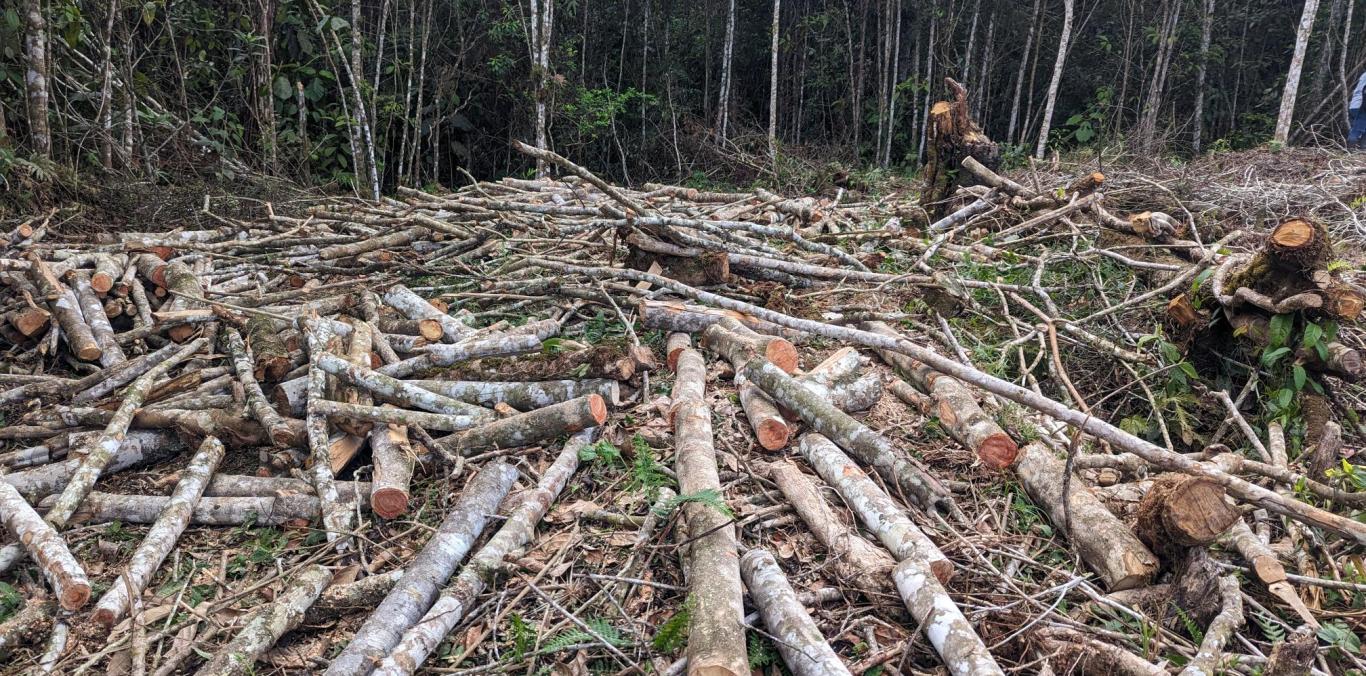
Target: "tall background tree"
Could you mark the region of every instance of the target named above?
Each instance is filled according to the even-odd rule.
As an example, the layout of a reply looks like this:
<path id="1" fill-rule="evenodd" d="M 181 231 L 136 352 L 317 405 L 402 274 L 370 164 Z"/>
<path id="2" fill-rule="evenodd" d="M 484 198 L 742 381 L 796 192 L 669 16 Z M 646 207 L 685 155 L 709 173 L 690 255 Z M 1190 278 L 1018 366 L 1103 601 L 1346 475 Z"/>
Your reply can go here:
<path id="1" fill-rule="evenodd" d="M 0 145 L 0 171 L 36 156 L 60 165 L 171 180 L 181 173 L 257 171 L 373 197 L 401 185 L 456 184 L 478 177 L 535 173 L 524 157 L 508 150 L 513 138 L 552 148 L 618 180 L 744 183 L 831 179 L 868 166 L 912 173 L 923 157 L 928 107 L 945 96 L 943 77 L 952 75 L 968 88 L 972 111 L 1011 162 L 1032 154 L 1103 148 L 1151 157 L 1251 147 L 1277 140 L 1287 144 L 1330 142 L 1342 136 L 1349 88 L 1366 64 L 1361 1 L 1205 0 L 705 0 L 156 0 L 0 0 L 0 103 L 10 143 Z"/>

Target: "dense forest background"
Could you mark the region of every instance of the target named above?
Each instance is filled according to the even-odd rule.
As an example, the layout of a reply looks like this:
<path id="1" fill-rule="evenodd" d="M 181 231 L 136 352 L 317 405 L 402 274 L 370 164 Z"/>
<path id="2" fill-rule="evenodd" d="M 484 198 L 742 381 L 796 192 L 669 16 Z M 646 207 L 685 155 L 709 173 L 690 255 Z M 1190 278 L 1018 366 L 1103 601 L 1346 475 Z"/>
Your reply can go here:
<path id="1" fill-rule="evenodd" d="M 352 189 L 366 196 L 402 185 L 452 184 L 536 170 L 507 145 L 512 138 L 538 142 L 619 181 L 777 181 L 801 172 L 836 178 L 884 168 L 914 170 L 920 163 L 927 106 L 943 94 L 946 75 L 966 84 L 977 119 L 1010 161 L 1051 152 L 1118 147 L 1141 156 L 1243 148 L 1271 142 L 1335 143 L 1345 130 L 1347 94 L 1366 61 L 1358 0 L 848 0 L 148 0 L 142 1 L 6 0 L 0 24 L 0 173 L 11 188 L 15 178 L 98 168 L 165 179 L 183 171 L 266 172 L 309 184 Z"/>

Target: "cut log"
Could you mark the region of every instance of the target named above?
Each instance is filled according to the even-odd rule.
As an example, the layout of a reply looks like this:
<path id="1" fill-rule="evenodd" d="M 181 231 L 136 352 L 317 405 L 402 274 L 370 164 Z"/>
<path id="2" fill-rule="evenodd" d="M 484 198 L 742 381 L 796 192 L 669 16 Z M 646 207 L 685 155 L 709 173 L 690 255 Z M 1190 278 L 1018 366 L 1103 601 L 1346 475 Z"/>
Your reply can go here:
<path id="1" fill-rule="evenodd" d="M 497 414 L 490 410 L 488 415 L 443 414 L 406 410 L 390 406 L 365 406 L 325 400 L 320 400 L 310 406 L 311 410 L 329 419 L 346 420 L 363 420 L 376 423 L 418 426 L 427 430 L 450 431 L 459 431 L 466 430 L 497 419 Z"/>
<path id="2" fill-rule="evenodd" d="M 165 288 L 174 294 L 160 310 L 164 311 L 176 311 L 198 309 L 204 304 L 196 299 L 204 298 L 205 294 L 198 277 L 189 267 L 178 261 L 173 261 L 165 267 Z M 194 333 L 195 327 L 189 323 L 170 327 L 166 335 L 176 343 L 184 342 Z"/>
<path id="3" fill-rule="evenodd" d="M 777 404 L 794 412 L 814 431 L 828 438 L 876 470 L 879 475 L 922 509 L 929 510 L 943 508 L 952 511 L 953 501 L 950 492 L 921 465 L 895 446 L 891 441 L 844 413 L 803 386 L 798 381 L 762 359 L 755 358 L 747 363 L 739 373 L 765 391 Z"/>
<path id="4" fill-rule="evenodd" d="M 1267 237 L 1268 248 L 1280 260 L 1306 270 L 1315 269 L 1327 262 L 1327 257 L 1331 255 L 1331 247 L 1326 231 L 1320 224 L 1301 218 L 1292 218 L 1279 223 Z"/>
<path id="5" fill-rule="evenodd" d="M 517 471 L 510 465 L 500 462 L 484 468 L 469 482 L 434 535 L 407 567 L 402 578 L 368 618 L 340 654 L 334 659 L 326 672 L 327 676 L 366 676 L 393 648 L 405 632 L 422 618 L 436 599 L 443 585 L 467 554 L 517 477 Z"/>
<path id="6" fill-rule="evenodd" d="M 615 379 L 578 379 L 531 382 L 419 380 L 406 381 L 411 384 L 453 399 L 488 408 L 502 402 L 520 411 L 541 408 L 591 394 L 601 395 L 609 404 L 619 405 L 619 384 Z"/>
<path id="7" fill-rule="evenodd" d="M 190 523 L 203 526 L 237 526 L 252 523 L 262 526 L 304 525 L 321 517 L 318 499 L 312 494 L 294 494 L 275 497 L 202 497 L 195 505 L 190 517 Z M 170 497 L 154 495 L 131 495 L 96 492 L 89 494 L 79 510 L 70 518 L 73 523 L 94 524 L 118 521 L 129 524 L 153 524 L 169 503 Z M 343 495 L 339 489 L 337 503 L 354 513 L 358 510 L 367 510 L 369 506 L 364 494 L 350 489 Z M 49 498 L 40 503 L 40 507 L 47 507 L 53 500 Z"/>
<path id="8" fill-rule="evenodd" d="M 100 360 L 103 353 L 81 311 L 79 302 L 72 290 L 58 280 L 46 264 L 33 252 L 29 252 L 26 256 L 30 263 L 29 278 L 47 303 L 74 355 L 83 361 L 92 362 Z"/>
<path id="9" fill-rule="evenodd" d="M 691 348 L 691 337 L 689 333 L 681 332 L 669 333 L 666 342 L 666 363 L 670 371 L 676 370 L 677 360 L 683 349 Z"/>
<path id="10" fill-rule="evenodd" d="M 769 451 L 778 451 L 787 446 L 791 432 L 789 424 L 772 400 L 757 387 L 750 383 L 742 376 L 736 375 L 735 383 L 741 405 L 760 446 Z"/>
<path id="11" fill-rule="evenodd" d="M 1072 544 L 1074 549 L 1103 582 L 1109 591 L 1119 591 L 1143 586 L 1151 582 L 1159 567 L 1159 560 L 1140 540 L 1095 497 L 1080 477 L 1072 476 L 1068 499 L 1072 522 L 1069 530 L 1063 503 L 1065 464 L 1037 441 L 1022 448 L 1015 460 L 1014 469 L 1021 484 L 1032 501 L 1042 509 L 1054 527 L 1063 533 Z"/>
<path id="12" fill-rule="evenodd" d="M 43 498 L 61 491 L 81 464 L 84 454 L 83 447 L 85 443 L 102 433 L 96 431 L 75 433 L 67 436 L 68 458 L 63 461 L 26 470 L 0 475 L 0 480 L 16 488 L 26 499 L 34 503 Z M 145 431 L 131 431 L 121 441 L 106 469 L 110 473 L 137 466 L 158 462 L 171 456 L 182 447 L 174 434 Z"/>
<path id="13" fill-rule="evenodd" d="M 371 360 L 373 341 L 373 334 L 368 323 L 361 321 L 351 321 L 352 329 L 347 341 L 346 360 L 358 369 L 370 370 L 372 366 Z M 370 405 L 375 402 L 369 389 L 348 384 L 338 389 L 336 399 L 344 402 L 361 405 Z M 334 421 L 337 426 L 349 435 L 359 438 L 368 436 L 373 424 L 368 421 L 343 419 Z"/>
<path id="14" fill-rule="evenodd" d="M 220 440 L 210 437 L 205 439 L 180 475 L 180 481 L 142 542 L 132 556 L 126 568 L 118 579 L 98 601 L 93 615 L 95 620 L 106 627 L 111 627 L 128 611 L 130 600 L 138 598 L 159 567 L 175 546 L 180 536 L 189 525 L 193 510 L 224 454 L 224 448 Z"/>
<path id="15" fill-rule="evenodd" d="M 834 577 L 858 590 L 869 600 L 875 602 L 885 595 L 890 586 L 890 575 L 897 562 L 887 552 L 868 541 L 837 517 L 821 494 L 815 483 L 790 462 L 782 461 L 770 465 L 773 480 L 813 535 L 827 551 L 826 561 L 830 563 Z"/>
<path id="16" fill-rule="evenodd" d="M 1119 646 L 1107 641 L 1091 637 L 1080 631 L 1060 626 L 1040 627 L 1033 635 L 1041 640 L 1044 649 L 1048 651 L 1050 664 L 1060 673 L 1069 673 L 1071 669 L 1081 674 L 1127 676 L 1170 676 L 1166 668 L 1151 663 Z"/>
<path id="17" fill-rule="evenodd" d="M 326 323 L 310 320 L 303 325 L 309 357 L 306 394 L 308 403 L 306 425 L 310 462 L 307 475 L 314 488 L 322 517 L 322 525 L 329 543 L 335 543 L 340 550 L 348 547 L 353 514 L 339 499 L 334 473 L 331 468 L 332 455 L 327 419 L 317 410 L 316 405 L 323 401 L 327 387 L 327 373 L 318 365 L 322 359 L 331 355 L 326 351 L 332 339 L 332 331 Z"/>
<path id="18" fill-rule="evenodd" d="M 231 641 L 217 651 L 212 658 L 198 673 L 207 676 L 233 676 L 255 673 L 254 665 L 282 636 L 300 625 L 308 608 L 314 603 L 332 578 L 332 574 L 321 565 L 311 565 L 292 578 L 272 603 L 258 609 L 245 626 Z"/>
<path id="19" fill-rule="evenodd" d="M 1004 674 L 981 639 L 943 587 L 928 570 L 922 561 L 907 559 L 900 563 L 894 571 L 893 578 L 904 603 L 918 624 L 924 631 L 932 646 L 951 674 L 1000 676 Z"/>
<path id="20" fill-rule="evenodd" d="M 289 354 L 274 323 L 267 317 L 257 315 L 247 319 L 246 330 L 246 341 L 255 360 L 255 375 L 257 379 L 269 382 L 280 381 L 292 367 Z"/>
<path id="21" fill-rule="evenodd" d="M 888 494 L 875 484 L 855 463 L 827 438 L 817 433 L 804 434 L 799 443 L 800 452 L 817 473 L 841 495 L 845 502 L 869 531 L 873 533 L 897 561 L 913 560 L 932 573 L 937 581 L 944 582 L 953 576 L 954 566 L 933 541 L 928 538 L 910 518 L 904 509 L 897 505 Z"/>
<path id="22" fill-rule="evenodd" d="M 837 676 L 850 673 L 832 649 L 819 629 L 802 605 L 773 556 L 763 549 L 751 549 L 740 560 L 740 567 L 751 599 L 758 608 L 768 632 L 782 638 L 776 643 L 784 662 L 795 676 Z"/>
<path id="23" fill-rule="evenodd" d="M 234 328 L 224 327 L 221 334 L 222 342 L 230 356 L 237 381 L 241 385 L 248 409 L 252 415 L 266 430 L 273 445 L 280 447 L 289 444 L 295 437 L 295 433 L 270 403 L 255 376 L 256 371 L 252 358 L 241 335 Z"/>
<path id="24" fill-rule="evenodd" d="M 477 427 L 437 440 L 438 447 L 453 454 L 469 454 L 488 450 L 526 446 L 554 439 L 558 437 L 601 425 L 607 421 L 608 407 L 601 395 L 591 394 L 583 397 L 486 423 Z"/>
<path id="25" fill-rule="evenodd" d="M 101 295 L 106 294 L 112 290 L 116 281 L 122 278 L 127 260 L 126 256 L 118 255 L 101 254 L 96 257 L 95 267 L 90 279 L 93 290 Z"/>
<path id="26" fill-rule="evenodd" d="M 756 332 L 782 337 L 793 343 L 801 342 L 803 334 L 757 318 L 745 313 L 674 301 L 660 301 L 644 299 L 639 302 L 637 309 L 642 325 L 648 329 L 685 333 L 700 333 L 707 327 L 725 318 L 733 318 Z"/>
<path id="27" fill-rule="evenodd" d="M 1186 548 L 1208 545 L 1238 520 L 1238 512 L 1228 504 L 1224 490 L 1219 484 L 1207 478 L 1175 473 L 1166 473 L 1155 477 L 1152 486 L 1139 504 L 1135 532 L 1146 545 L 1165 560 L 1172 561 Z"/>
<path id="28" fill-rule="evenodd" d="M 469 416 L 476 419 L 487 414 L 486 409 L 461 402 L 357 364 L 325 352 L 318 356 L 317 365 L 319 369 L 341 380 L 394 403 L 435 413 Z"/>
<path id="29" fill-rule="evenodd" d="M 731 317 L 726 317 L 702 331 L 702 347 L 714 351 L 734 365 L 742 364 L 755 356 L 763 357 L 787 373 L 795 373 L 798 366 L 798 354 L 793 344 L 782 338 L 758 334 Z"/>
<path id="30" fill-rule="evenodd" d="M 44 333 L 50 325 L 51 313 L 39 307 L 27 307 L 9 312 L 5 316 L 5 321 L 12 326 L 25 337 L 33 339 Z"/>
<path id="31" fill-rule="evenodd" d="M 1016 442 L 982 410 L 971 390 L 960 381 L 936 371 L 919 361 L 907 355 L 880 349 L 877 353 L 918 389 L 930 396 L 934 403 L 934 412 L 950 434 L 989 467 L 996 469 L 1007 467 L 1015 460 L 1018 449 Z M 886 336 L 899 338 L 899 334 L 883 322 L 869 322 L 864 325 L 866 330 Z"/>
<path id="32" fill-rule="evenodd" d="M 82 567 L 69 550 L 61 537 L 24 499 L 15 487 L 6 482 L 0 481 L 0 520 L 10 534 L 37 564 L 63 609 L 73 611 L 81 609 L 88 601 L 91 591 L 90 584 Z"/>
<path id="33" fill-rule="evenodd" d="M 286 477 L 263 477 L 250 475 L 228 474 L 215 474 L 209 482 L 204 492 L 204 497 L 281 497 L 293 495 L 313 495 L 313 489 L 310 483 L 302 479 Z M 373 486 L 368 482 L 336 481 L 339 498 L 345 501 L 354 501 L 357 496 L 369 495 Z"/>
<path id="34" fill-rule="evenodd" d="M 522 494 L 500 529 L 472 558 L 451 584 L 445 588 L 421 620 L 406 631 L 392 651 L 377 667 L 374 673 L 383 676 L 405 676 L 416 671 L 472 608 L 477 598 L 495 578 L 504 565 L 505 558 L 531 541 L 537 524 L 555 501 L 579 466 L 578 452 L 593 440 L 594 430 L 584 430 L 570 439 L 551 466 L 542 475 L 535 489 Z"/>
<path id="35" fill-rule="evenodd" d="M 415 320 L 430 319 L 439 322 L 443 330 L 442 341 L 452 343 L 473 332 L 473 329 L 446 313 L 440 310 L 402 284 L 396 284 L 384 292 L 383 297 L 385 302 L 396 309 L 406 317 Z"/>
<path id="36" fill-rule="evenodd" d="M 374 469 L 373 482 L 370 497 L 372 510 L 381 518 L 393 519 L 407 512 L 409 500 L 409 488 L 415 462 L 415 455 L 409 445 L 407 427 L 402 425 L 380 424 L 374 426 L 369 435 L 369 441 Z"/>
<path id="37" fill-rule="evenodd" d="M 334 584 L 325 589 L 317 601 L 305 614 L 304 625 L 315 625 L 335 620 L 344 616 L 363 611 L 373 611 L 385 598 L 404 574 L 404 570 L 396 569 L 382 574 L 369 576 L 357 581 L 343 584 Z"/>
<path id="38" fill-rule="evenodd" d="M 445 334 L 441 322 L 434 319 L 379 319 L 376 323 L 376 327 L 384 334 L 396 334 L 412 336 L 419 336 L 429 341 L 440 341 Z"/>
<path id="39" fill-rule="evenodd" d="M 735 526 L 729 516 L 706 504 L 691 502 L 682 505 L 682 518 L 693 537 L 687 549 L 689 597 L 694 604 L 689 616 L 688 673 L 712 676 L 740 676 L 749 674 L 744 628 L 741 619 L 744 615 Z M 706 491 L 721 494 L 712 429 L 711 410 L 704 400 L 705 364 L 700 352 L 686 348 L 679 356 L 673 395 L 673 424 L 676 453 L 675 469 L 681 495 L 696 495 Z"/>

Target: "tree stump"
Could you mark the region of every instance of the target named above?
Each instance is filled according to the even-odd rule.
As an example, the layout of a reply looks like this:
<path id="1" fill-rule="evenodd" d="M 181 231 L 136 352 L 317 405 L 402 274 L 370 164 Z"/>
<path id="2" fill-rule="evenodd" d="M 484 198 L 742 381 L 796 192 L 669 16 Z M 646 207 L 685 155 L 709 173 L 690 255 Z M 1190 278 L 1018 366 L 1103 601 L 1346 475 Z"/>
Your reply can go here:
<path id="1" fill-rule="evenodd" d="M 966 174 L 958 171 L 964 158 L 971 156 L 983 165 L 995 171 L 1000 165 L 1000 152 L 998 147 L 970 117 L 966 88 L 951 78 L 944 79 L 953 96 L 952 100 L 936 102 L 930 109 L 925 172 L 926 189 L 920 202 L 934 220 L 945 214 L 948 199 L 956 187 L 967 184 Z"/>
<path id="2" fill-rule="evenodd" d="M 1143 543 L 1170 565 L 1188 548 L 1208 545 L 1233 524 L 1239 514 L 1227 503 L 1223 488 L 1211 479 L 1167 472 L 1155 478 L 1151 487 L 1138 505 L 1135 532 Z"/>

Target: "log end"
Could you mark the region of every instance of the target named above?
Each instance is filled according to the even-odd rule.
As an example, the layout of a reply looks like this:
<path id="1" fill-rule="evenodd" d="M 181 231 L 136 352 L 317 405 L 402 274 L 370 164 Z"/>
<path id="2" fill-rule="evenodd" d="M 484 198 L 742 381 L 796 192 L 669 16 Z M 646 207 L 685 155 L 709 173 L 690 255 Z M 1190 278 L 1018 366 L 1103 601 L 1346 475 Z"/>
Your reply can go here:
<path id="1" fill-rule="evenodd" d="M 375 514 L 385 519 L 392 519 L 407 513 L 410 496 L 406 492 L 396 488 L 387 487 L 376 489 L 371 496 L 371 507 Z"/>
<path id="2" fill-rule="evenodd" d="M 779 451 L 787 446 L 790 436 L 790 427 L 782 419 L 770 418 L 762 421 L 755 427 L 755 434 L 761 446 L 768 451 Z"/>
<path id="3" fill-rule="evenodd" d="M 197 330 L 195 326 L 190 324 L 184 324 L 172 327 L 167 332 L 167 336 L 176 343 L 183 343 L 190 339 Z"/>
<path id="4" fill-rule="evenodd" d="M 598 394 L 591 394 L 586 397 L 587 401 L 588 410 L 593 420 L 599 425 L 606 422 L 608 415 L 608 407 L 604 398 Z"/>
<path id="5" fill-rule="evenodd" d="M 90 282 L 92 289 L 100 294 L 106 294 L 113 288 L 115 281 L 112 276 L 104 272 L 98 271 L 92 275 Z"/>
<path id="6" fill-rule="evenodd" d="M 63 609 L 70 611 L 77 611 L 84 607 L 88 601 L 91 594 L 91 589 L 88 583 L 83 581 L 66 583 L 60 593 L 59 602 Z"/>
<path id="7" fill-rule="evenodd" d="M 977 455 L 982 462 L 989 467 L 996 470 L 1002 470 L 1014 464 L 1018 451 L 1018 445 L 1010 436 L 1004 433 L 997 433 L 991 435 L 981 442 L 977 450 Z"/>
<path id="8" fill-rule="evenodd" d="M 772 363 L 786 373 L 795 374 L 799 365 L 799 355 L 794 345 L 785 339 L 775 339 L 768 342 L 765 349 L 765 357 Z"/>
<path id="9" fill-rule="evenodd" d="M 76 350 L 77 356 L 80 360 L 88 362 L 94 362 L 99 360 L 103 353 L 102 349 L 92 343 L 81 346 Z"/>
<path id="10" fill-rule="evenodd" d="M 117 618 L 113 610 L 101 607 L 95 610 L 92 615 L 95 622 L 106 628 L 113 626 Z"/>
<path id="11" fill-rule="evenodd" d="M 434 319 L 422 319 L 418 321 L 418 330 L 420 335 L 424 338 L 433 342 L 440 341 L 444 336 L 444 330 L 440 322 Z"/>
<path id="12" fill-rule="evenodd" d="M 947 584 L 954 574 L 954 564 L 945 558 L 931 562 L 929 565 L 931 572 L 941 584 Z"/>

